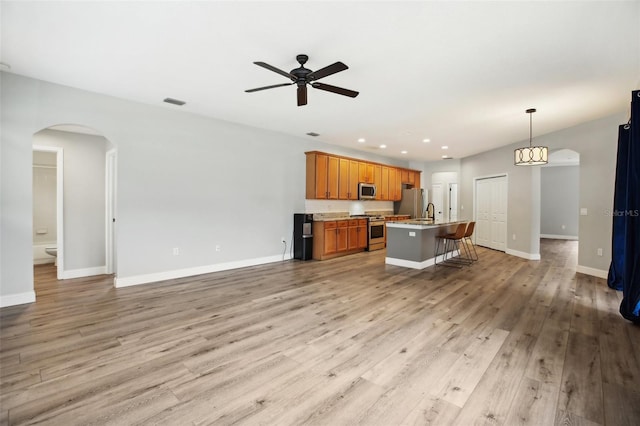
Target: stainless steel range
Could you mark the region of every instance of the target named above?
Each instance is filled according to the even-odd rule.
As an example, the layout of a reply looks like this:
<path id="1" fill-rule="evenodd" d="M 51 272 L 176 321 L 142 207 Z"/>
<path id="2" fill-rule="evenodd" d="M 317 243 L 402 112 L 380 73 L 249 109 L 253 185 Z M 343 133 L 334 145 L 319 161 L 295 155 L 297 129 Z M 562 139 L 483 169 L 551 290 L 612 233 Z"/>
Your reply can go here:
<path id="1" fill-rule="evenodd" d="M 371 251 L 383 249 L 385 248 L 385 239 L 386 229 L 384 216 L 364 214 L 365 215 L 351 215 L 357 217 L 364 217 L 368 218 L 368 243 L 367 250 Z"/>
<path id="2" fill-rule="evenodd" d="M 369 218 L 368 247 L 368 251 L 379 250 L 385 248 L 385 239 L 386 229 L 385 220 L 383 216 L 371 216 Z"/>

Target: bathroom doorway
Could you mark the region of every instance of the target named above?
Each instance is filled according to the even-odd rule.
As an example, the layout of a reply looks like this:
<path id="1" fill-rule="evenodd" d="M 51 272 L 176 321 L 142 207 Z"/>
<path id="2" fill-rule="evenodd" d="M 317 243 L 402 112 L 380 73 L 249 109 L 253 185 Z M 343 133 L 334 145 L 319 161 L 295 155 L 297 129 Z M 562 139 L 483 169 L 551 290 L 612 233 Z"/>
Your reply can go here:
<path id="1" fill-rule="evenodd" d="M 97 132 L 92 129 L 76 125 L 57 125 L 42 130 L 34 134 L 33 145 L 34 159 L 41 152 L 56 152 L 57 159 L 56 174 L 56 236 L 57 260 L 56 276 L 58 280 L 117 273 L 115 250 L 116 245 L 115 236 L 116 161 L 117 152 L 113 144 Z M 46 227 L 36 224 L 34 215 L 34 265 L 36 261 L 35 238 L 38 232 L 43 233 L 47 231 Z"/>
<path id="2" fill-rule="evenodd" d="M 33 249 L 34 263 L 55 263 L 57 279 L 63 279 L 64 263 L 64 247 L 63 240 L 64 234 L 63 207 L 64 174 L 63 148 L 50 146 L 33 145 L 33 234 Z"/>

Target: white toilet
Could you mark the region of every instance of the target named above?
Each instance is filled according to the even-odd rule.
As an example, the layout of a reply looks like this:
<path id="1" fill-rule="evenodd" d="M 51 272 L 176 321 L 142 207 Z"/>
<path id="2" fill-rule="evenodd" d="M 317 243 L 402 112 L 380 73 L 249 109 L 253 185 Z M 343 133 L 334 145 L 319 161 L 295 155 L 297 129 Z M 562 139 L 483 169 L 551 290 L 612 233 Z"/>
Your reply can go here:
<path id="1" fill-rule="evenodd" d="M 57 266 L 57 247 L 55 246 L 51 246 L 49 247 L 45 247 L 45 252 L 50 255 L 56 258 L 53 264 Z"/>

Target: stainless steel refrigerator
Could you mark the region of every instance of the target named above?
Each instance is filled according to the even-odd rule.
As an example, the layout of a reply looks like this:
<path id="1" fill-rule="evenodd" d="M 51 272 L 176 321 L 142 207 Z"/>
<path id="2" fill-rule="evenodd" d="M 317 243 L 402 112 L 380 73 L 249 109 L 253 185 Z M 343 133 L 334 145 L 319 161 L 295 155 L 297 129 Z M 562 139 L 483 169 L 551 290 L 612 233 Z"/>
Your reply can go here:
<path id="1" fill-rule="evenodd" d="M 420 188 L 420 189 L 413 188 L 411 189 L 402 189 L 402 197 L 401 201 L 394 202 L 394 213 L 402 215 L 411 215 L 411 218 L 420 218 L 424 216 L 425 205 L 424 190 Z"/>

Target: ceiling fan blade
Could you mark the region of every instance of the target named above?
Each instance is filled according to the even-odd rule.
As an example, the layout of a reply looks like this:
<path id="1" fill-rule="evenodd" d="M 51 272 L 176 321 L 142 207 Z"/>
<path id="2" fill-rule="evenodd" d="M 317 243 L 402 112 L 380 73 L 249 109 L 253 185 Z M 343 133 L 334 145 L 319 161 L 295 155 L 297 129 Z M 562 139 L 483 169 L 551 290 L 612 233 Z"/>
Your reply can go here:
<path id="1" fill-rule="evenodd" d="M 312 83 L 311 86 L 317 89 L 323 90 L 342 95 L 354 98 L 358 96 L 359 92 L 326 84 L 320 83 Z"/>
<path id="2" fill-rule="evenodd" d="M 285 83 L 281 84 L 273 85 L 263 87 L 246 90 L 244 91 L 248 93 L 264 90 L 279 87 L 288 86 L 293 84 L 295 83 Z"/>
<path id="3" fill-rule="evenodd" d="M 320 69 L 307 75 L 308 81 L 317 80 L 344 70 L 348 69 L 348 66 L 341 62 L 336 62 L 336 63 Z"/>
<path id="4" fill-rule="evenodd" d="M 294 81 L 296 80 L 296 77 L 289 73 L 263 62 L 254 62 L 254 64 L 255 64 L 262 67 L 277 73 Z"/>
<path id="5" fill-rule="evenodd" d="M 298 86 L 297 93 L 297 98 L 298 106 L 302 106 L 307 104 L 307 89 L 306 85 L 300 85 L 302 86 Z"/>

